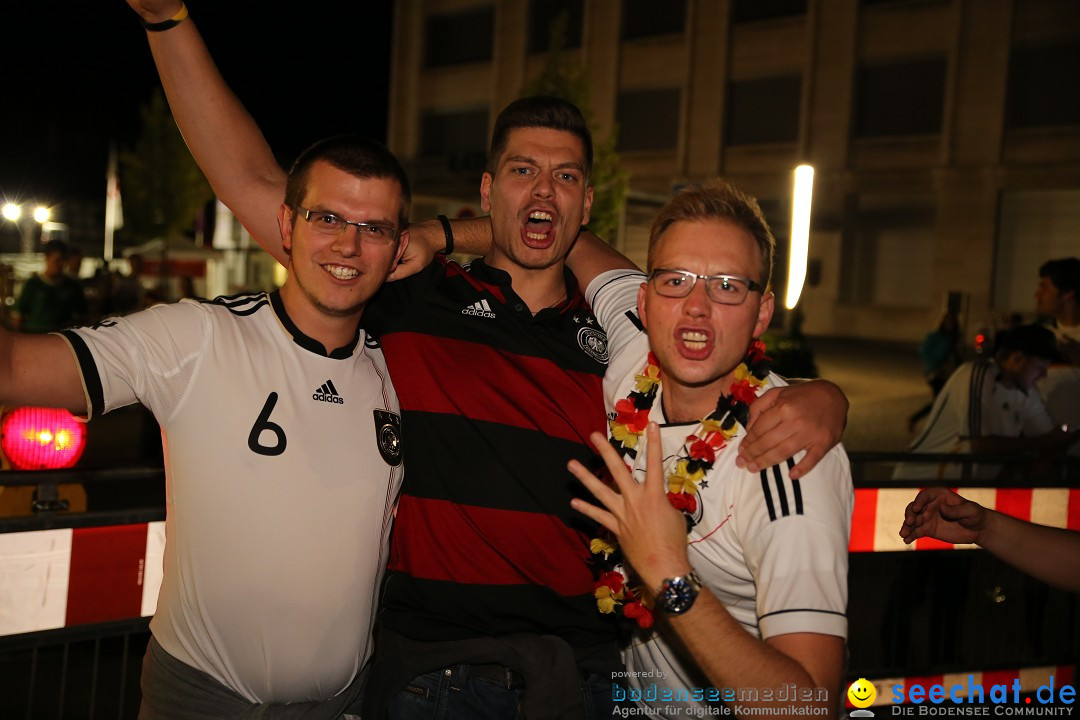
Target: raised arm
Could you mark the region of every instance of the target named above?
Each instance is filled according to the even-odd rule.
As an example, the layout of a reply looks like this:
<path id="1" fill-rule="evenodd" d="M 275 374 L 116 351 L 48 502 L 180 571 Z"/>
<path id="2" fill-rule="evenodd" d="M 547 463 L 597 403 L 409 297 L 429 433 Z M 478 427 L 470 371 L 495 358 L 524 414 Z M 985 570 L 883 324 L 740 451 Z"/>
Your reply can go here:
<path id="1" fill-rule="evenodd" d="M 87 409 L 82 379 L 73 354 L 65 341 L 58 335 L 32 335 L 11 333 L 0 328 L 0 405 L 9 406 L 24 405 L 65 408 L 76 414 L 84 414 Z"/>
<path id="2" fill-rule="evenodd" d="M 844 657 L 844 638 L 814 633 L 791 633 L 768 638 L 763 642 L 746 632 L 708 588 L 702 588 L 693 606 L 684 614 L 665 617 L 714 687 L 778 687 L 793 683 L 800 688 L 827 688 L 829 701 L 815 704 L 827 718 L 835 715 Z M 692 568 L 688 555 L 685 517 L 668 502 L 664 488 L 660 434 L 655 422 L 647 428 L 648 465 L 645 483 L 637 483 L 609 443 L 598 433 L 591 438 L 616 482 L 618 493 L 600 481 L 582 465 L 572 460 L 568 467 L 605 507 L 601 508 L 575 498 L 571 505 L 615 534 L 625 556 L 646 588 L 657 590 L 665 579 L 687 575 Z M 755 703 L 743 703 L 748 709 Z"/>
<path id="3" fill-rule="evenodd" d="M 259 244 L 281 263 L 286 260 L 275 215 L 285 195 L 286 174 L 277 163 L 258 126 L 222 78 L 191 17 L 172 27 L 160 32 L 147 31 L 149 43 L 172 113 L 187 144 L 218 198 L 233 211 Z M 174 17 L 183 6 L 179 0 L 128 0 L 129 4 L 146 23 L 158 23 Z"/>
<path id="4" fill-rule="evenodd" d="M 899 534 L 909 544 L 921 537 L 931 537 L 951 543 L 976 543 L 1003 561 L 1049 584 L 1074 592 L 1080 592 L 1080 532 L 1032 524 L 983 507 L 945 488 L 934 487 L 922 490 L 906 508 L 904 522 Z"/>

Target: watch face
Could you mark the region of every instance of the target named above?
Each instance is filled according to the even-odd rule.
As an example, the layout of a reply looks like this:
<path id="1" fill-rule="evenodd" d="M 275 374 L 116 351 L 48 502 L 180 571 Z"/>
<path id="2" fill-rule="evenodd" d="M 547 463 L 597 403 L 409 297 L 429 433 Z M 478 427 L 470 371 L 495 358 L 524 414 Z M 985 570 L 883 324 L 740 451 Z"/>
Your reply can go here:
<path id="1" fill-rule="evenodd" d="M 677 577 L 666 581 L 658 598 L 657 604 L 663 610 L 671 614 L 680 614 L 689 610 L 698 594 L 698 587 L 689 577 Z"/>

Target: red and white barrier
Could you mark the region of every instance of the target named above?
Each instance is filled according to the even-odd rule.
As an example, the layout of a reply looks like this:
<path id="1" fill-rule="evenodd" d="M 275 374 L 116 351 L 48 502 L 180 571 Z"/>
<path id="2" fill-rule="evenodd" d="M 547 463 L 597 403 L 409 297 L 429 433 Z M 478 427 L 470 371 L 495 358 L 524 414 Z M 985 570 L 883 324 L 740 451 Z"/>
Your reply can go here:
<path id="1" fill-rule="evenodd" d="M 0 636 L 18 634 L 83 624 L 153 615 L 160 586 L 165 538 L 164 521 L 131 525 L 9 533 L 0 533 Z M 975 546 L 949 544 L 925 538 L 906 546 L 898 535 L 906 506 L 917 493 L 914 488 L 875 488 L 855 490 L 855 505 L 849 549 L 853 552 L 876 552 L 943 549 L 967 549 Z M 1022 519 L 1049 526 L 1080 530 L 1080 490 L 1059 488 L 1012 489 L 966 488 L 961 494 L 981 504 Z"/>
<path id="2" fill-rule="evenodd" d="M 956 545 L 927 538 L 918 539 L 911 545 L 906 545 L 898 534 L 903 521 L 905 508 L 915 497 L 917 490 L 913 488 L 869 488 L 855 490 L 855 501 L 849 550 L 853 552 L 871 552 L 948 549 L 971 549 L 975 545 Z M 1063 488 L 1031 488 L 1021 489 L 965 488 L 959 491 L 963 496 L 984 506 L 1024 520 L 1053 527 L 1080 530 L 1080 490 Z"/>
<path id="3" fill-rule="evenodd" d="M 9 533 L 0 533 L 0 635 L 12 635 L 84 624 L 153 615 L 161 582 L 165 531 L 164 521 L 131 525 Z"/>

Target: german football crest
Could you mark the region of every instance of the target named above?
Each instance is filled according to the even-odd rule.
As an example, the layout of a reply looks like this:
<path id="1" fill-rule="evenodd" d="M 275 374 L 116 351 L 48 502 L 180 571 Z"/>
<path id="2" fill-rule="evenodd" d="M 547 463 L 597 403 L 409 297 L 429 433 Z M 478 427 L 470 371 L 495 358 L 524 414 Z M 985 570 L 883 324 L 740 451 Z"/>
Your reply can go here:
<path id="1" fill-rule="evenodd" d="M 377 409 L 373 411 L 377 446 L 383 459 L 388 465 L 397 466 L 401 463 L 402 455 L 402 436 L 400 415 L 386 411 Z"/>

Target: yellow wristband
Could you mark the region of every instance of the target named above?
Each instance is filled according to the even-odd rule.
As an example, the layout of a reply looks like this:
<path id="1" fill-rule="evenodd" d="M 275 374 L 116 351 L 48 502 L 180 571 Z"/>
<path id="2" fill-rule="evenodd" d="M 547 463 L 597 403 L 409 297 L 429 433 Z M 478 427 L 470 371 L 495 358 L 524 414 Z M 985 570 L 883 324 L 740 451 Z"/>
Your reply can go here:
<path id="1" fill-rule="evenodd" d="M 167 20 L 155 23 L 149 23 L 139 18 L 142 25 L 148 32 L 160 32 L 174 27 L 183 21 L 188 18 L 189 14 L 186 5 L 182 3 L 180 10 L 174 16 Z"/>

